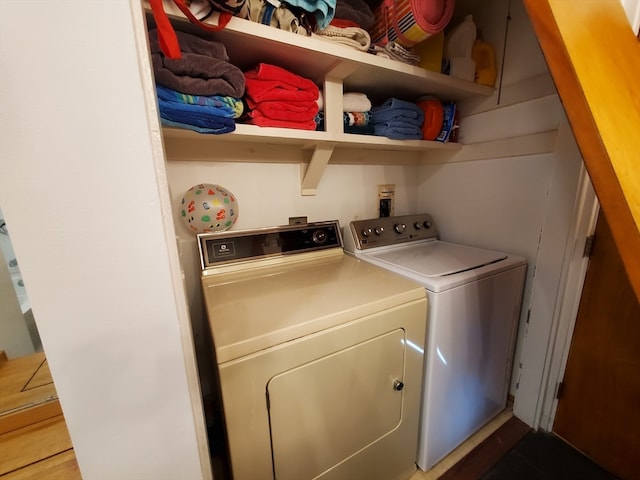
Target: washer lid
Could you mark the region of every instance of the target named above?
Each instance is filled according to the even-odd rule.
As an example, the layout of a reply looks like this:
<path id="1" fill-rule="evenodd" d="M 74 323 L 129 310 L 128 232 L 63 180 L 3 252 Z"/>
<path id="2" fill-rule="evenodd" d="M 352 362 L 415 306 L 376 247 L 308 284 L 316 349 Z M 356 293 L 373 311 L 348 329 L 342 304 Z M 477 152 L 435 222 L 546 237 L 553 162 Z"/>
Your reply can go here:
<path id="1" fill-rule="evenodd" d="M 439 241 L 431 241 L 386 249 L 375 252 L 371 250 L 367 255 L 391 266 L 395 266 L 428 278 L 436 278 L 463 272 L 498 262 L 507 258 L 507 254 Z"/>

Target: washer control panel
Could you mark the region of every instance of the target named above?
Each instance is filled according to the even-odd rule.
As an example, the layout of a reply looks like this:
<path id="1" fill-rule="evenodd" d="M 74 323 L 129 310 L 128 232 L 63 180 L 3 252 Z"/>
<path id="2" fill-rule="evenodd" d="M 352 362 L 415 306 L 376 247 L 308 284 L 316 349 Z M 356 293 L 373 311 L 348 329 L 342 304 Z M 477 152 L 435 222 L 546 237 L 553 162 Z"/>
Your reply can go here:
<path id="1" fill-rule="evenodd" d="M 352 239 L 344 238 L 348 248 L 353 242 L 355 249 L 359 250 L 420 240 L 438 239 L 438 231 L 431 214 L 415 214 L 411 215 L 375 218 L 362 220 L 355 220 L 350 223 L 350 233 Z"/>

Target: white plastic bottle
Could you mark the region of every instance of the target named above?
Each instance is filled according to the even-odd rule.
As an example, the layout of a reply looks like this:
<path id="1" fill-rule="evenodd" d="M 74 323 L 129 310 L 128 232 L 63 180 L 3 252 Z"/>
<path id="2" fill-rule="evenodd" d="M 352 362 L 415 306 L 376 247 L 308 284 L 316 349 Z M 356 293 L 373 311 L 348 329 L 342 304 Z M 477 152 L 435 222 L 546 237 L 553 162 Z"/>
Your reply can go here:
<path id="1" fill-rule="evenodd" d="M 449 75 L 469 81 L 474 81 L 475 75 L 475 62 L 472 57 L 473 45 L 476 39 L 477 31 L 472 15 L 467 15 L 463 21 L 455 27 L 446 35 L 445 42 L 445 56 L 449 62 Z"/>

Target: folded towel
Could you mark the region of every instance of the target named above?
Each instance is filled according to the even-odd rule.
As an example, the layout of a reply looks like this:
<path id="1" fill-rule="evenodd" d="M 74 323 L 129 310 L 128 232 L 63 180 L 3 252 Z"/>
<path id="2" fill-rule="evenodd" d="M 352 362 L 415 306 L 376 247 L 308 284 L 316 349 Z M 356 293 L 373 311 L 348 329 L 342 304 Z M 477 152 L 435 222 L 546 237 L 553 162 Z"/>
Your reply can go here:
<path id="1" fill-rule="evenodd" d="M 234 119 L 220 113 L 220 109 L 213 107 L 183 104 L 168 101 L 158 98 L 160 118 L 172 121 L 195 126 L 215 129 L 228 126 L 235 123 Z"/>
<path id="2" fill-rule="evenodd" d="M 358 92 L 348 92 L 343 94 L 342 100 L 343 112 L 367 112 L 371 110 L 372 106 L 371 102 L 366 94 Z M 324 110 L 324 99 L 323 92 L 320 92 L 317 102 L 320 110 Z"/>
<path id="3" fill-rule="evenodd" d="M 186 53 L 191 53 L 219 59 L 228 62 L 229 58 L 225 47 L 223 43 L 211 39 L 207 39 L 181 31 L 175 31 L 179 43 L 181 52 Z M 149 32 L 149 37 L 150 51 L 152 54 L 156 53 L 161 54 L 162 52 L 160 48 L 157 29 L 151 29 Z"/>
<path id="4" fill-rule="evenodd" d="M 228 96 L 221 96 L 217 95 L 211 96 L 201 96 L 184 94 L 157 84 L 156 89 L 158 97 L 169 102 L 206 106 L 220 109 L 224 114 L 223 116 L 230 118 L 239 118 L 244 112 L 244 104 L 241 99 Z"/>
<path id="5" fill-rule="evenodd" d="M 192 125 L 179 122 L 175 122 L 162 118 L 161 117 L 161 122 L 163 126 L 180 128 L 195 131 L 199 133 L 208 134 L 222 134 L 231 132 L 235 131 L 235 122 L 231 123 L 225 123 L 221 122 L 219 126 L 215 127 L 200 127 Z"/>
<path id="6" fill-rule="evenodd" d="M 276 81 L 267 81 L 253 80 L 247 78 L 245 82 L 246 87 L 245 92 L 245 96 L 248 104 L 251 109 L 255 108 L 255 105 L 264 101 L 299 102 L 316 101 L 319 94 L 309 90 L 299 90 Z"/>
<path id="7" fill-rule="evenodd" d="M 315 18 L 318 29 L 325 29 L 333 18 L 335 14 L 336 0 L 287 0 L 286 3 L 292 6 L 300 8 L 305 11 L 313 14 Z"/>
<path id="8" fill-rule="evenodd" d="M 242 71 L 230 63 L 213 58 L 195 54 L 183 54 L 181 58 L 176 60 L 166 58 L 158 54 L 152 54 L 152 61 L 155 77 L 157 83 L 182 93 L 197 95 L 220 95 L 241 98 L 245 90 L 245 83 Z"/>
<path id="9" fill-rule="evenodd" d="M 391 121 L 389 122 L 373 124 L 375 135 L 380 136 L 384 136 L 391 139 L 404 140 L 408 140 L 412 139 L 417 140 L 422 140 L 422 131 L 420 127 L 403 122 L 395 122 Z"/>
<path id="10" fill-rule="evenodd" d="M 348 112 L 367 112 L 371 110 L 372 106 L 371 102 L 366 94 L 358 92 L 348 92 L 343 94 L 343 111 Z"/>
<path id="11" fill-rule="evenodd" d="M 254 116 L 247 119 L 245 123 L 266 127 L 276 127 L 306 130 L 316 130 L 316 124 L 313 119 L 306 122 L 300 122 L 281 120 L 277 120 L 265 117 L 259 112 L 253 111 Z"/>
<path id="12" fill-rule="evenodd" d="M 161 85 L 183 93 L 195 95 L 219 95 L 239 98 L 244 95 L 245 85 L 244 75 L 240 69 L 228 62 L 228 58 L 225 47 L 222 43 L 211 40 L 207 40 L 181 32 L 177 32 L 183 54 L 180 59 L 171 59 L 164 56 L 160 51 L 156 30 L 152 30 L 149 34 L 151 49 L 151 56 L 156 82 Z"/>
<path id="13" fill-rule="evenodd" d="M 312 34 L 312 36 L 321 39 L 344 45 L 364 52 L 368 51 L 371 43 L 371 39 L 369 33 L 364 29 L 357 27 L 348 27 L 344 28 L 330 25 L 325 29 Z"/>
<path id="14" fill-rule="evenodd" d="M 411 102 L 405 101 L 395 98 L 390 98 L 381 105 L 372 108 L 371 112 L 372 116 L 372 123 L 376 124 L 391 121 L 401 121 L 405 123 L 419 127 L 424 123 L 424 112 L 415 104 Z"/>
<path id="15" fill-rule="evenodd" d="M 228 118 L 234 118 L 234 113 L 228 109 L 210 106 L 197 105 L 193 105 L 170 101 L 165 100 L 159 94 L 158 96 L 160 111 L 161 115 L 165 113 L 169 113 L 173 115 L 177 114 L 184 115 L 186 118 L 193 115 L 196 118 L 201 118 L 205 119 L 209 116 Z"/>
<path id="16" fill-rule="evenodd" d="M 295 74 L 281 67 L 275 65 L 263 63 L 259 63 L 256 67 L 248 71 L 244 72 L 245 78 L 266 81 L 276 81 L 288 86 L 301 90 L 308 90 L 317 91 L 318 89 L 315 83 L 308 79 Z"/>
<path id="17" fill-rule="evenodd" d="M 371 53 L 380 56 L 405 63 L 411 65 L 418 65 L 420 61 L 420 56 L 412 53 L 396 42 L 392 41 L 385 44 L 384 46 L 376 45 L 371 48 Z"/>
<path id="18" fill-rule="evenodd" d="M 354 22 L 361 28 L 368 31 L 373 27 L 375 20 L 374 14 L 369 5 L 362 0 L 337 0 L 334 19 L 347 20 Z"/>
<path id="19" fill-rule="evenodd" d="M 317 101 L 319 94 L 319 89 L 311 80 L 304 78 L 278 66 L 261 63 L 255 68 L 244 73 L 247 99 L 250 108 L 254 108 L 257 103 L 264 101 L 285 101 L 298 102 Z"/>
<path id="20" fill-rule="evenodd" d="M 254 117 L 256 113 L 262 116 L 276 120 L 280 120 L 306 122 L 313 120 L 318 111 L 318 107 L 316 101 L 300 102 L 287 102 L 265 101 L 255 105 L 254 109 L 249 112 L 249 117 Z"/>

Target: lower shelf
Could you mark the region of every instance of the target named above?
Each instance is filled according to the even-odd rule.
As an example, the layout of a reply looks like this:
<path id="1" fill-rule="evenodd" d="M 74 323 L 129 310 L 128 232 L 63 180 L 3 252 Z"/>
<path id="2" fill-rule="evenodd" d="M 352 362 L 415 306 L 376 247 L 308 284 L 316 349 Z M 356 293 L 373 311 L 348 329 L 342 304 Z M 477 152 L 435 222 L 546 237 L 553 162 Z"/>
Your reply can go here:
<path id="1" fill-rule="evenodd" d="M 243 125 L 238 125 L 235 132 L 219 135 L 207 135 L 176 128 L 163 128 L 163 134 L 166 159 L 172 161 L 229 161 L 253 163 L 296 163 L 301 165 L 301 195 L 315 195 L 318 185 L 328 163 L 357 164 L 385 164 L 394 165 L 472 161 L 550 153 L 555 149 L 557 130 L 463 145 L 464 144 L 414 140 L 400 141 L 377 136 L 345 134 Z M 355 150 L 367 153 L 366 155 L 341 155 L 336 160 L 336 151 Z"/>

